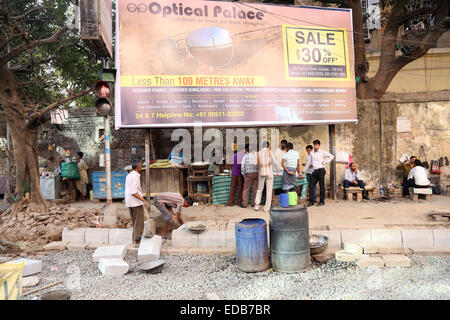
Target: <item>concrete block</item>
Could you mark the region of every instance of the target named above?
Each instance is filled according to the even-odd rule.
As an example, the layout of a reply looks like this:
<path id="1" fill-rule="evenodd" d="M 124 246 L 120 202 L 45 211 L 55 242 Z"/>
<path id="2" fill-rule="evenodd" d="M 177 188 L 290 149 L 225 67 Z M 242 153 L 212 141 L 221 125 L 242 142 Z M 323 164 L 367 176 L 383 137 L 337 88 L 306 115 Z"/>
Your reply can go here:
<path id="1" fill-rule="evenodd" d="M 324 235 L 328 237 L 328 248 L 342 248 L 341 236 L 341 232 L 336 230 L 331 231 L 325 230 L 324 231 L 320 230 L 312 230 L 311 229 L 310 234 L 319 234 Z"/>
<path id="2" fill-rule="evenodd" d="M 450 229 L 435 229 L 437 230 L 433 230 L 433 241 L 434 247 L 445 248 L 450 248 Z"/>
<path id="3" fill-rule="evenodd" d="M 404 254 L 405 252 L 405 248 L 404 250 L 403 246 L 396 244 L 398 243 L 390 242 L 379 242 L 378 244 L 377 242 L 378 249 L 378 253 L 381 254 Z"/>
<path id="4" fill-rule="evenodd" d="M 402 238 L 401 231 L 399 230 L 378 229 L 377 229 L 373 230 L 371 230 L 371 235 L 373 243 L 374 242 L 390 242 L 394 243 L 398 245 L 402 245 Z"/>
<path id="5" fill-rule="evenodd" d="M 432 247 L 434 243 L 433 238 L 433 234 L 432 230 L 418 229 L 404 229 L 406 230 L 401 230 L 403 242 L 402 245 L 407 248 L 422 247 Z"/>
<path id="6" fill-rule="evenodd" d="M 235 248 L 219 247 L 191 247 L 193 248 L 188 248 L 187 253 L 188 254 L 192 254 L 211 255 L 217 254 L 224 255 L 228 255 L 235 254 Z"/>
<path id="7" fill-rule="evenodd" d="M 52 242 L 47 244 L 43 247 L 46 251 L 57 250 L 64 250 L 66 249 L 66 245 L 70 242 L 66 241 L 55 241 L 57 242 Z"/>
<path id="8" fill-rule="evenodd" d="M 109 233 L 110 229 L 104 228 L 87 228 L 85 232 L 85 242 L 88 243 L 103 243 L 108 244 L 109 240 Z"/>
<path id="9" fill-rule="evenodd" d="M 62 234 L 62 241 L 66 241 L 66 242 L 82 244 L 85 243 L 85 234 L 86 228 L 76 228 L 71 230 L 67 228 L 64 228 Z"/>
<path id="10" fill-rule="evenodd" d="M 67 249 L 71 251 L 83 251 L 87 248 L 88 244 L 88 243 L 79 244 L 77 243 L 71 243 L 69 242 L 66 246 Z"/>
<path id="11" fill-rule="evenodd" d="M 236 240 L 235 235 L 236 235 L 235 231 L 225 231 L 225 247 L 229 247 L 234 248 L 236 247 Z"/>
<path id="12" fill-rule="evenodd" d="M 387 267 L 409 267 L 411 266 L 411 262 L 409 258 L 404 255 L 400 254 L 388 254 L 390 255 L 385 255 L 382 257 L 385 263 L 386 268 Z"/>
<path id="13" fill-rule="evenodd" d="M 110 246 L 110 245 L 106 243 L 107 244 L 103 243 L 88 243 L 87 249 L 96 249 L 100 247 L 105 247 Z"/>
<path id="14" fill-rule="evenodd" d="M 226 246 L 225 237 L 225 232 L 220 231 L 206 230 L 200 234 L 199 235 L 199 246 L 202 247 L 224 247 Z"/>
<path id="15" fill-rule="evenodd" d="M 359 260 L 355 263 L 360 267 L 384 267 L 385 264 L 383 259 L 380 257 L 367 257 Z"/>
<path id="16" fill-rule="evenodd" d="M 190 247 L 180 247 L 168 246 L 165 253 L 170 255 L 174 255 L 185 254 L 187 253 L 188 249 L 190 249 Z"/>
<path id="17" fill-rule="evenodd" d="M 129 266 L 124 260 L 120 259 L 101 259 L 100 258 L 98 267 L 100 271 L 103 275 L 122 275 L 128 272 L 129 268 Z"/>
<path id="18" fill-rule="evenodd" d="M 172 233 L 172 246 L 183 247 L 181 246 L 193 247 L 197 247 L 199 244 L 199 235 L 193 233 L 188 230 L 178 228 L 177 230 L 173 230 Z"/>
<path id="19" fill-rule="evenodd" d="M 41 272 L 42 270 L 42 262 L 39 260 L 20 258 L 22 259 L 18 259 L 11 261 L 8 262 L 11 263 L 20 263 L 25 262 L 25 265 L 22 272 L 22 276 L 24 277 Z"/>
<path id="20" fill-rule="evenodd" d="M 348 253 L 350 253 L 356 255 L 361 255 L 363 254 L 363 250 L 362 247 L 355 243 L 349 242 L 344 242 L 343 245 L 343 249 Z"/>
<path id="21" fill-rule="evenodd" d="M 141 261 L 154 261 L 159 260 L 161 252 L 162 246 L 162 237 L 158 235 L 154 235 L 152 238 L 148 238 L 142 237 L 139 247 L 138 252 L 138 260 Z"/>
<path id="22" fill-rule="evenodd" d="M 340 250 L 336 252 L 335 255 L 336 260 L 343 262 L 354 262 L 362 258 L 362 256 L 357 254 L 356 255 L 354 254 L 349 253 L 344 250 Z"/>
<path id="23" fill-rule="evenodd" d="M 413 250 L 415 255 L 428 256 L 450 256 L 450 247 L 444 248 L 446 247 L 417 247 Z"/>
<path id="24" fill-rule="evenodd" d="M 372 240 L 371 235 L 371 231 L 369 230 L 341 230 L 341 239 L 342 243 L 347 242 L 356 242 L 354 243 L 363 242 L 371 242 Z"/>
<path id="25" fill-rule="evenodd" d="M 363 248 L 363 253 L 366 254 L 374 254 L 378 253 L 378 248 L 377 243 L 369 242 L 360 242 L 357 244 Z"/>
<path id="26" fill-rule="evenodd" d="M 108 243 L 112 245 L 132 245 L 132 237 L 133 229 L 131 228 L 129 229 L 110 229 L 109 232 L 109 238 Z"/>
<path id="27" fill-rule="evenodd" d="M 112 246 L 100 247 L 95 250 L 93 254 L 93 262 L 97 262 L 101 259 L 124 259 L 126 255 L 127 251 L 126 246 L 124 245 L 119 245 L 117 246 Z"/>

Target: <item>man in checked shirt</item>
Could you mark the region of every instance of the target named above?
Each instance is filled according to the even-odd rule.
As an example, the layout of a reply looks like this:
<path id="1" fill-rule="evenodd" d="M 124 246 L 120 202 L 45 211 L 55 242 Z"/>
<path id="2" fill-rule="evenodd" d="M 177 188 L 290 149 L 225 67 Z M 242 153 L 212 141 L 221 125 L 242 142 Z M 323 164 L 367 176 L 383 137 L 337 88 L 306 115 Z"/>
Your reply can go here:
<path id="1" fill-rule="evenodd" d="M 242 202 L 241 207 L 246 208 L 248 204 L 249 199 L 250 187 L 253 186 L 252 189 L 253 191 L 251 203 L 252 207 L 255 207 L 255 201 L 258 185 L 258 177 L 257 156 L 256 152 L 250 148 L 250 144 L 245 144 L 245 154 L 242 160 L 241 167 L 241 171 L 244 178 L 244 186 L 243 191 Z"/>
<path id="2" fill-rule="evenodd" d="M 310 185 L 309 183 L 309 189 L 310 199 L 307 207 L 315 205 L 315 198 L 314 189 L 318 181 L 319 182 L 320 190 L 320 200 L 318 205 L 321 206 L 325 204 L 325 183 L 324 179 L 325 177 L 326 171 L 324 166 L 333 160 L 334 156 L 326 151 L 320 150 L 320 140 L 314 140 L 313 142 L 314 150 L 310 154 L 307 161 L 306 168 L 311 168 L 314 170 L 312 174 L 312 180 Z"/>

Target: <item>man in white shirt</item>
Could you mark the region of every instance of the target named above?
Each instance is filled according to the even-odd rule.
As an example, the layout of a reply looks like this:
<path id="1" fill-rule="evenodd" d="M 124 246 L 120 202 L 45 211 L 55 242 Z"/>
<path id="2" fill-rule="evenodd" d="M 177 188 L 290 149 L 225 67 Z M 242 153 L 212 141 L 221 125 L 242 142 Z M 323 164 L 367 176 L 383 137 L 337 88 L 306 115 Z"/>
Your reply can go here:
<path id="1" fill-rule="evenodd" d="M 344 189 L 351 187 L 359 186 L 363 191 L 363 195 L 364 199 L 367 199 L 367 192 L 365 189 L 365 185 L 360 176 L 356 163 L 352 162 L 349 166 L 345 171 L 344 185 Z M 345 199 L 347 199 L 347 195 L 345 191 L 346 190 L 344 190 L 345 194 Z"/>
<path id="2" fill-rule="evenodd" d="M 133 246 L 139 246 L 140 241 L 144 228 L 144 205 L 148 206 L 147 201 L 143 197 L 140 180 L 140 173 L 142 169 L 142 161 L 134 161 L 132 164 L 132 171 L 128 174 L 126 178 L 125 191 L 125 203 L 126 207 L 128 207 L 133 228 L 133 232 L 132 236 L 133 240 Z"/>
<path id="3" fill-rule="evenodd" d="M 313 142 L 314 150 L 310 154 L 310 156 L 306 165 L 307 168 L 311 168 L 314 170 L 312 176 L 312 182 L 309 186 L 310 201 L 307 206 L 313 206 L 315 202 L 314 189 L 318 181 L 320 188 L 320 200 L 318 205 L 320 206 L 325 204 L 325 182 L 324 180 L 326 172 L 324 166 L 333 160 L 334 156 L 326 151 L 320 150 L 320 140 L 314 140 Z"/>
<path id="4" fill-rule="evenodd" d="M 423 166 L 422 168 L 422 164 L 420 160 L 416 159 L 411 165 L 412 165 L 412 169 L 411 169 L 407 178 L 408 183 L 408 187 L 417 188 L 428 188 L 430 185 L 429 177 L 429 173 Z"/>
<path id="5" fill-rule="evenodd" d="M 277 148 L 273 153 L 273 158 L 272 169 L 274 174 L 282 174 L 283 170 L 281 164 L 283 157 L 287 151 L 286 146 L 288 142 L 286 141 L 288 140 L 283 139 L 280 144 L 280 148 Z"/>

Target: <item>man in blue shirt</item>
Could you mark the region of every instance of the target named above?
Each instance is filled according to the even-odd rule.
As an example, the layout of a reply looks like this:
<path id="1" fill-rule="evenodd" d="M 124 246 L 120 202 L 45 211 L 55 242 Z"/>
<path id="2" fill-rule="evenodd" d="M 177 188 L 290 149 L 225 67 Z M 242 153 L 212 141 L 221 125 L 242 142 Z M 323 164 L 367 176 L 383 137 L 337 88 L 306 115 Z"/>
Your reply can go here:
<path id="1" fill-rule="evenodd" d="M 344 188 L 359 186 L 363 191 L 363 195 L 364 199 L 367 199 L 367 192 L 365 189 L 365 185 L 363 181 L 362 181 L 356 165 L 354 162 L 350 163 L 348 170 L 347 168 L 345 172 Z M 345 199 L 347 199 L 347 195 L 345 192 Z"/>
<path id="2" fill-rule="evenodd" d="M 187 162 L 185 157 L 182 151 L 179 151 L 177 156 L 176 153 L 174 150 L 169 154 L 168 160 L 174 164 L 181 165 L 185 164 Z"/>

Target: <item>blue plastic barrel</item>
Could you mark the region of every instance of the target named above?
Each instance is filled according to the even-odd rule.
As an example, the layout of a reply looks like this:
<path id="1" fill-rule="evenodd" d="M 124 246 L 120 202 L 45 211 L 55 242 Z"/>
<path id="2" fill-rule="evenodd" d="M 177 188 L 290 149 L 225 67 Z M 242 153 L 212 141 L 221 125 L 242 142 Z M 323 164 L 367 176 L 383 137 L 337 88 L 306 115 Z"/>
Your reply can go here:
<path id="1" fill-rule="evenodd" d="M 236 245 L 236 253 L 238 261 L 238 269 L 245 272 L 257 272 L 266 270 L 269 266 L 269 255 L 266 222 L 262 219 L 245 219 L 235 225 Z"/>
<path id="2" fill-rule="evenodd" d="M 281 207 L 289 207 L 289 194 L 287 193 L 282 193 L 278 195 L 278 201 Z"/>

